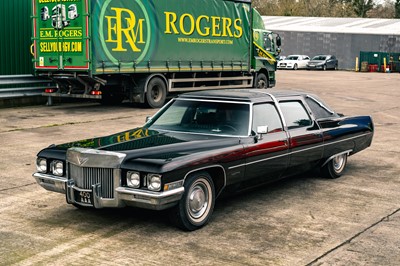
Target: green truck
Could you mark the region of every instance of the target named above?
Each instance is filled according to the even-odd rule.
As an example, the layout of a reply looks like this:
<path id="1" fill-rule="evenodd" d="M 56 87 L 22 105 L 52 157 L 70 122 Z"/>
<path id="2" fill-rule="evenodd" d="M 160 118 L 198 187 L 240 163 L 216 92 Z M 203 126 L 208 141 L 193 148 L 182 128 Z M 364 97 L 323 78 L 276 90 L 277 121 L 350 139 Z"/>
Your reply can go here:
<path id="1" fill-rule="evenodd" d="M 250 87 L 269 88 L 275 85 L 276 57 L 279 53 L 281 42 L 279 35 L 266 30 L 260 14 L 252 8 L 250 0 L 82 0 L 33 0 L 33 41 L 32 50 L 34 67 L 36 75 L 49 77 L 57 85 L 55 89 L 46 89 L 45 96 L 101 99 L 102 103 L 117 103 L 127 99 L 132 102 L 147 103 L 150 107 L 157 108 L 162 106 L 168 96 L 178 93 L 197 90 Z"/>

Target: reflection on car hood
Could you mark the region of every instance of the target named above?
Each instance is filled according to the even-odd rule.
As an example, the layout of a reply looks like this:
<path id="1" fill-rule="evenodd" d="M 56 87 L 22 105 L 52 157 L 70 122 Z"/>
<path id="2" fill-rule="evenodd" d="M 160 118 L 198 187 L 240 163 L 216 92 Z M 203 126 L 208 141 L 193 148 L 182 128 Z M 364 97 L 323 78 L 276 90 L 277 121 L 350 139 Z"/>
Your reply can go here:
<path id="1" fill-rule="evenodd" d="M 170 159 L 192 153 L 217 149 L 234 145 L 239 143 L 239 138 L 217 136 L 197 134 L 192 134 L 176 132 L 161 132 L 144 128 L 137 128 L 130 130 L 103 137 L 94 138 L 52 146 L 40 152 L 43 156 L 49 153 L 65 154 L 67 149 L 74 147 L 103 150 L 110 151 L 119 152 L 127 154 L 127 159 L 138 158 L 147 158 Z"/>

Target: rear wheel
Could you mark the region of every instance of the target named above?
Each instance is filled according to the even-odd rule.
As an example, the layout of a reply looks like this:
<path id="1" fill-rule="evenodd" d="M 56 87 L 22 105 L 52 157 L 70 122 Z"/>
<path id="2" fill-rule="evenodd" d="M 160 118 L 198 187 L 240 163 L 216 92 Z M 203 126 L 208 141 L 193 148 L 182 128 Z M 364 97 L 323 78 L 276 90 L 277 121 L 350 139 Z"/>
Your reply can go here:
<path id="1" fill-rule="evenodd" d="M 268 80 L 266 75 L 262 73 L 259 73 L 257 76 L 256 80 L 255 87 L 261 89 L 267 89 L 269 84 L 268 85 Z"/>
<path id="2" fill-rule="evenodd" d="M 214 184 L 210 176 L 207 172 L 203 172 L 191 175 L 186 179 L 184 187 L 185 191 L 177 206 L 174 207 L 170 212 L 171 221 L 175 223 L 179 227 L 184 230 L 191 231 L 198 229 L 205 225 L 209 220 L 213 211 L 215 200 L 215 193 Z"/>
<path id="3" fill-rule="evenodd" d="M 146 96 L 146 101 L 148 105 L 152 108 L 158 108 L 162 107 L 165 101 L 166 97 L 166 86 L 164 82 L 161 78 L 158 77 L 154 77 L 149 81 L 147 85 Z"/>
<path id="4" fill-rule="evenodd" d="M 341 176 L 344 170 L 347 163 L 347 159 L 348 155 L 345 153 L 346 154 L 341 154 L 336 156 L 327 163 L 322 167 L 321 172 L 324 177 L 331 178 L 333 179 Z"/>
<path id="5" fill-rule="evenodd" d="M 325 65 L 323 65 L 323 69 L 324 71 L 327 70 L 327 66 Z"/>

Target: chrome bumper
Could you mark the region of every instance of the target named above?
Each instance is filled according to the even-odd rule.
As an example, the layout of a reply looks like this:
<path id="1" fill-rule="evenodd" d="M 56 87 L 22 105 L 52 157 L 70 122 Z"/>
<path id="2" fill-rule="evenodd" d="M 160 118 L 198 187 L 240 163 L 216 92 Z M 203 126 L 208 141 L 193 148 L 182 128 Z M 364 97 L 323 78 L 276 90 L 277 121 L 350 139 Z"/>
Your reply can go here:
<path id="1" fill-rule="evenodd" d="M 119 187 L 115 188 L 114 198 L 103 198 L 101 195 L 100 184 L 94 185 L 93 184 L 92 189 L 83 189 L 76 187 L 73 180 L 69 180 L 64 177 L 60 177 L 38 173 L 34 173 L 33 176 L 38 184 L 47 190 L 60 193 L 66 194 L 67 203 L 72 204 L 76 204 L 87 207 L 101 208 L 110 207 L 120 207 L 129 206 L 157 210 L 162 210 L 174 206 L 181 198 L 184 192 L 184 187 L 177 188 L 170 191 L 160 192 L 155 192 L 129 188 L 125 187 Z M 75 200 L 75 193 L 86 192 L 91 193 L 91 198 L 85 203 Z"/>

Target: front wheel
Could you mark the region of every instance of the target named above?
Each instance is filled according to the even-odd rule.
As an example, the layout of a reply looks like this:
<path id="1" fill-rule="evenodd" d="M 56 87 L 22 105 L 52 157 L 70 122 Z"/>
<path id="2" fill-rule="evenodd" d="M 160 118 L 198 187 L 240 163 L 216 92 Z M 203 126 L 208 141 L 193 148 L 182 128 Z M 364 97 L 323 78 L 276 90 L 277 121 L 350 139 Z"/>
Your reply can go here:
<path id="1" fill-rule="evenodd" d="M 262 73 L 259 73 L 257 76 L 255 84 L 255 87 L 259 89 L 267 89 L 268 87 L 268 80 L 266 75 Z"/>
<path id="2" fill-rule="evenodd" d="M 191 231 L 197 230 L 206 224 L 209 220 L 213 212 L 215 200 L 215 191 L 213 181 L 207 172 L 201 172 L 188 177 L 184 184 L 185 191 L 177 206 L 176 206 L 171 210 L 170 215 L 171 220 L 179 227 L 184 230 Z"/>
<path id="3" fill-rule="evenodd" d="M 166 86 L 164 82 L 161 78 L 157 77 L 153 77 L 147 84 L 146 97 L 147 104 L 152 108 L 158 108 L 162 107 L 166 99 Z"/>
<path id="4" fill-rule="evenodd" d="M 293 70 L 297 70 L 298 69 L 298 65 L 296 63 L 293 67 Z"/>
<path id="5" fill-rule="evenodd" d="M 336 156 L 323 166 L 321 170 L 323 176 L 329 178 L 333 178 L 331 179 L 337 178 L 341 176 L 344 170 L 347 163 L 347 159 L 348 155 L 345 153 L 346 154 L 341 154 Z"/>

